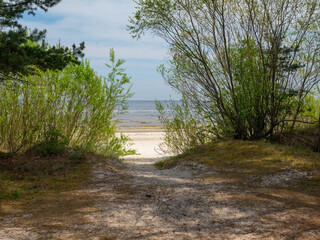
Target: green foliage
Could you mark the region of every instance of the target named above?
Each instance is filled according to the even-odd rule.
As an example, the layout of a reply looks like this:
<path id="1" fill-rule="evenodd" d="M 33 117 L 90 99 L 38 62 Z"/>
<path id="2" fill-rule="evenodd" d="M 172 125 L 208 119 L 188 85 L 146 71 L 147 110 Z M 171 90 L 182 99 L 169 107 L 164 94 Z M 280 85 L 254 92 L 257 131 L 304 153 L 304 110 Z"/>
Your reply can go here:
<path id="1" fill-rule="evenodd" d="M 164 167 L 165 163 L 164 161 L 158 161 L 160 162 L 156 162 L 154 165 L 158 168 L 160 168 L 160 169 Z"/>
<path id="2" fill-rule="evenodd" d="M 35 74 L 37 69 L 43 70 L 52 69 L 62 70 L 65 67 L 70 63 L 81 64 L 77 57 L 83 57 L 82 51 L 84 48 L 84 43 L 81 43 L 79 47 L 73 46 L 73 48 L 64 47 L 59 44 L 52 47 L 45 43 L 41 44 L 36 41 L 35 34 L 39 34 L 35 30 L 31 35 L 27 33 L 27 29 L 21 29 L 0 33 L 0 81 L 4 81 L 9 76 L 12 78 L 21 80 L 21 75 Z"/>
<path id="3" fill-rule="evenodd" d="M 185 98 L 189 109 L 176 109 L 177 117 L 170 118 L 173 121 L 163 121 L 167 128 L 175 129 L 187 129 L 184 125 L 193 124 L 195 128 L 202 127 L 203 138 L 224 137 L 232 137 L 236 139 L 251 140 L 270 138 L 286 130 L 295 128 L 298 124 L 303 122 L 312 123 L 315 114 L 308 111 L 310 100 L 308 96 L 311 90 L 320 83 L 319 75 L 320 63 L 319 45 L 320 35 L 319 19 L 320 15 L 320 4 L 318 0 L 305 1 L 301 0 L 251 1 L 241 1 L 171 0 L 166 1 L 156 0 L 136 0 L 137 7 L 135 14 L 130 20 L 129 30 L 134 38 L 140 38 L 144 32 L 149 31 L 161 37 L 168 43 L 171 56 L 171 60 L 159 69 L 165 80 L 170 85 Z M 196 113 L 197 124 L 183 117 L 185 111 L 190 113 L 190 109 Z M 170 148 L 179 140 L 173 140 L 172 132 L 168 131 L 166 140 Z M 185 142 L 187 146 L 192 146 L 194 141 L 184 137 L 185 131 L 177 138 Z M 174 130 L 174 135 L 180 135 Z"/>
<path id="4" fill-rule="evenodd" d="M 4 84 L 0 85 L 0 148 L 5 151 L 14 153 L 40 143 L 40 148 L 45 152 L 52 154 L 59 150 L 65 145 L 72 147 L 77 147 L 101 154 L 114 155 L 124 155 L 130 152 L 125 145 L 130 139 L 123 135 L 117 136 L 115 125 L 111 120 L 114 116 L 121 113 L 127 109 L 126 100 L 132 96 L 129 78 L 122 67 L 124 61 L 115 59 L 113 49 L 110 54 L 109 73 L 107 77 L 99 77 L 90 66 L 88 61 L 84 60 L 80 65 L 71 64 L 62 71 L 47 71 L 35 76 L 31 76 L 19 83 L 9 80 Z"/>
<path id="5" fill-rule="evenodd" d="M 17 21 L 17 19 L 21 19 L 22 18 L 24 13 L 26 12 L 31 15 L 35 15 L 35 11 L 39 8 L 45 11 L 59 3 L 62 0 L 23 0 L 25 1 L 18 0 L 14 0 L 6 1 L 1 0 L 0 3 L 0 16 L 3 18 L 1 22 L 1 25 L 7 27 L 17 27 L 21 28 L 21 26 Z"/>
<path id="6" fill-rule="evenodd" d="M 317 93 L 316 89 L 315 91 L 311 91 L 303 100 L 302 105 L 302 109 L 301 114 L 304 116 L 305 120 L 313 121 L 317 121 L 320 115 L 320 98 L 319 96 L 320 92 Z"/>
<path id="7" fill-rule="evenodd" d="M 67 145 L 67 142 L 63 135 L 55 131 L 48 132 L 50 133 L 45 134 L 46 138 L 45 140 L 36 145 L 34 149 L 38 151 L 44 155 L 45 156 L 55 156 L 60 154 L 63 152 Z"/>
<path id="8" fill-rule="evenodd" d="M 167 152 L 180 153 L 187 151 L 187 150 L 204 144 L 210 141 L 212 135 L 209 131 L 210 128 L 206 125 L 205 119 L 201 117 L 201 112 L 191 108 L 190 104 L 185 98 L 181 102 L 177 102 L 171 101 L 164 106 L 160 102 L 156 101 L 156 105 L 159 115 L 159 119 L 164 126 L 165 131 L 165 135 L 164 142 L 160 147 L 163 152 Z"/>
<path id="9" fill-rule="evenodd" d="M 9 78 L 21 81 L 21 75 L 35 74 L 38 68 L 44 71 L 48 69 L 58 69 L 60 70 L 67 66 L 70 62 L 80 64 L 78 57 L 83 57 L 84 43 L 81 43 L 79 47 L 73 45 L 71 49 L 60 45 L 50 47 L 45 40 L 46 31 L 40 31 L 36 29 L 29 33 L 26 27 L 22 27 L 17 20 L 22 18 L 24 13 L 35 15 L 36 10 L 40 8 L 46 12 L 48 8 L 52 7 L 60 2 L 60 0 L 25 0 L 27 1 L 14 0 L 5 2 L 1 0 L 0 3 L 0 82 L 8 80 Z"/>

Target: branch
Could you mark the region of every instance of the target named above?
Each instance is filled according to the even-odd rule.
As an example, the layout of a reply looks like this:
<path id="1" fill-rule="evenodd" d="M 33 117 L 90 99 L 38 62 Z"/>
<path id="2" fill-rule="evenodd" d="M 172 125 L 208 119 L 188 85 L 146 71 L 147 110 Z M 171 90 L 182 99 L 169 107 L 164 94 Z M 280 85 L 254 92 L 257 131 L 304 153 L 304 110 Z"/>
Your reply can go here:
<path id="1" fill-rule="evenodd" d="M 286 120 L 282 120 L 277 123 L 279 124 L 285 122 L 297 122 L 305 124 L 309 124 L 312 125 L 318 123 L 318 121 L 310 122 L 305 121 L 301 120 L 294 120 L 284 119 Z"/>

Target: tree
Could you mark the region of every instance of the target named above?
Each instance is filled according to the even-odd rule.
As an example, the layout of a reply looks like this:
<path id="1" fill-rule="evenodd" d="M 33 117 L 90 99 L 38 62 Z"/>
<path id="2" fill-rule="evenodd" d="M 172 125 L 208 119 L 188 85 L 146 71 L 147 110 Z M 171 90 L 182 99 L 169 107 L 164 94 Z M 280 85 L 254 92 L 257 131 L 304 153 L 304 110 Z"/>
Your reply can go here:
<path id="1" fill-rule="evenodd" d="M 149 31 L 165 40 L 169 45 L 172 58 L 167 66 L 163 66 L 159 69 L 165 79 L 172 87 L 181 92 L 196 109 L 202 109 L 202 113 L 207 120 L 209 125 L 216 127 L 218 132 L 223 128 L 224 134 L 232 134 L 235 139 L 259 139 L 271 136 L 289 126 L 293 128 L 295 123 L 299 121 L 308 121 L 301 114 L 303 101 L 310 91 L 319 83 L 320 63 L 319 53 L 320 45 L 320 28 L 319 24 L 320 8 L 318 0 L 219 0 L 215 1 L 207 0 L 136 0 L 137 8 L 135 15 L 130 20 L 131 25 L 127 27 L 134 38 L 139 38 L 144 32 Z"/>
<path id="2" fill-rule="evenodd" d="M 61 0 L 14 0 L 6 1 L 0 0 L 0 82 L 5 81 L 8 77 L 13 78 L 19 78 L 18 75 L 24 75 L 33 74 L 36 68 L 41 70 L 52 69 L 63 69 L 69 62 L 79 63 L 78 57 L 83 57 L 84 42 L 77 48 L 74 44 L 71 49 L 59 45 L 51 47 L 46 43 L 45 39 L 46 31 L 40 31 L 36 29 L 31 32 L 28 31 L 27 27 L 24 27 L 17 21 L 22 18 L 24 13 L 35 15 L 36 10 L 40 8 L 45 11 L 59 3 Z"/>

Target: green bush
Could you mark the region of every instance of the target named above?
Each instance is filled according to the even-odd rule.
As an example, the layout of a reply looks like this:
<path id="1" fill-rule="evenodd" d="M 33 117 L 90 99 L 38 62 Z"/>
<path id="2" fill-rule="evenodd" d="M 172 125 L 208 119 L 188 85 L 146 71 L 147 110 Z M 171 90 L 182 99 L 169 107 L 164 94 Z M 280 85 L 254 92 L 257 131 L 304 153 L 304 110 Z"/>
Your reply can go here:
<path id="1" fill-rule="evenodd" d="M 107 77 L 98 76 L 87 60 L 83 60 L 82 64 L 78 65 L 71 64 L 62 71 L 49 71 L 41 73 L 37 76 L 31 76 L 21 82 L 7 80 L 0 85 L 0 151 L 15 153 L 36 145 L 45 154 L 54 154 L 59 151 L 65 146 L 76 148 L 76 147 L 101 154 L 116 156 L 123 155 L 132 152 L 125 147 L 130 139 L 124 135 L 116 136 L 116 125 L 111 121 L 114 116 L 123 112 L 127 109 L 126 100 L 132 96 L 130 80 L 122 66 L 125 60 L 116 60 L 114 51 L 110 50 L 110 64 L 105 65 L 111 70 Z"/>
<path id="2" fill-rule="evenodd" d="M 65 137 L 61 134 L 57 132 L 53 131 L 52 131 L 47 134 L 47 139 L 43 141 L 35 146 L 35 150 L 39 151 L 41 153 L 45 156 L 53 156 L 61 154 L 65 149 L 67 145 L 67 142 Z"/>
<path id="3" fill-rule="evenodd" d="M 164 142 L 160 145 L 160 149 L 164 152 L 170 152 L 178 154 L 182 153 L 190 149 L 210 142 L 213 135 L 209 130 L 212 130 L 213 128 L 209 122 L 205 118 L 202 114 L 202 112 L 192 107 L 190 103 L 186 99 L 182 99 L 182 101 L 178 103 L 173 101 L 168 102 L 165 107 L 161 102 L 156 101 L 156 106 L 159 114 L 158 116 L 160 120 L 164 127 L 165 133 Z"/>

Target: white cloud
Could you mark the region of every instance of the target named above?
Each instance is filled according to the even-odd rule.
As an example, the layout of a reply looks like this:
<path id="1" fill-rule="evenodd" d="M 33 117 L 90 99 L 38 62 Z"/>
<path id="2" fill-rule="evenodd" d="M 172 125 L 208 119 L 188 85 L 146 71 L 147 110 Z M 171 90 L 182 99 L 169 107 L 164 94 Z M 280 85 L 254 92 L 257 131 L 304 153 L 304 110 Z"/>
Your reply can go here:
<path id="1" fill-rule="evenodd" d="M 52 8 L 46 13 L 40 13 L 34 17 L 26 17 L 22 23 L 31 28 L 48 29 L 47 37 L 51 45 L 54 44 L 60 40 L 63 45 L 69 46 L 74 43 L 86 42 L 85 56 L 90 60 L 92 67 L 102 74 L 105 73 L 104 63 L 108 61 L 108 55 L 109 49 L 113 47 L 116 53 L 116 57 L 129 60 L 128 67 L 128 74 L 133 77 L 135 91 L 137 92 L 136 99 L 165 98 L 169 93 L 168 87 L 164 85 L 159 74 L 156 69 L 160 62 L 168 59 L 167 51 L 167 47 L 164 41 L 156 37 L 147 34 L 139 41 L 132 39 L 126 28 L 129 23 L 129 18 L 135 10 L 135 3 L 131 0 L 62 0 L 56 7 Z M 146 90 L 146 86 L 148 86 L 148 97 L 143 95 Z M 154 86 L 154 90 L 149 90 Z M 148 85 L 147 83 L 142 81 L 148 81 Z"/>
<path id="2" fill-rule="evenodd" d="M 89 58 L 103 58 L 107 56 L 108 56 L 110 48 L 114 48 L 117 58 L 130 59 L 136 59 L 157 60 L 163 60 L 166 55 L 166 49 L 160 48 L 155 47 L 157 46 L 131 46 L 133 47 L 127 46 L 103 46 L 99 45 L 87 44 L 86 51 L 86 56 Z"/>
<path id="3" fill-rule="evenodd" d="M 85 41 L 87 46 L 87 55 L 91 57 L 101 57 L 109 48 L 114 47 L 122 58 L 126 57 L 140 59 L 156 59 L 161 60 L 166 58 L 166 45 L 161 39 L 148 35 L 144 36 L 142 40 L 139 41 L 132 39 L 126 28 L 129 23 L 128 19 L 133 13 L 134 9 L 134 5 L 133 1 L 127 0 L 77 0 L 76 5 L 74 0 L 64 0 L 42 16 L 40 22 L 38 17 L 29 19 L 23 23 L 31 28 L 48 29 L 47 37 L 52 45 L 56 43 L 61 39 L 62 44 L 69 45 L 76 42 Z M 47 16 L 57 19 L 51 22 L 45 22 L 41 20 Z"/>
<path id="4" fill-rule="evenodd" d="M 130 35 L 126 30 L 126 28 L 129 23 L 129 17 L 133 15 L 135 3 L 131 0 L 76 0 L 76 4 L 74 0 L 64 0 L 56 6 L 50 9 L 45 15 L 59 17 L 59 20 L 54 22 L 41 25 L 49 29 L 57 29 L 68 34 L 68 29 L 72 28 L 77 30 L 80 33 L 84 35 L 86 39 L 101 39 L 110 38 L 116 40 L 131 39 Z M 154 39 L 149 36 L 144 37 L 144 41 L 157 41 L 158 43 L 163 42 L 159 39 Z M 37 24 L 36 18 L 33 24 Z"/>

